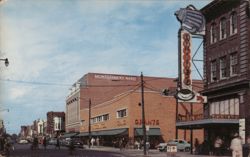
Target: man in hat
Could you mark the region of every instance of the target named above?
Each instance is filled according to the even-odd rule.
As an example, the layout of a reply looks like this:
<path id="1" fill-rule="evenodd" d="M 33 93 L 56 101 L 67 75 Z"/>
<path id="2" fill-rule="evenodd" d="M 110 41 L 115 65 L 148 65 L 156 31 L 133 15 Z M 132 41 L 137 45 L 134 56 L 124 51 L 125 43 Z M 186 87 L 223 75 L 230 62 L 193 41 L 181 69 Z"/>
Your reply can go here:
<path id="1" fill-rule="evenodd" d="M 242 150 L 242 141 L 238 133 L 236 133 L 235 132 L 234 137 L 231 142 L 230 148 L 232 151 L 232 157 L 243 157 Z"/>

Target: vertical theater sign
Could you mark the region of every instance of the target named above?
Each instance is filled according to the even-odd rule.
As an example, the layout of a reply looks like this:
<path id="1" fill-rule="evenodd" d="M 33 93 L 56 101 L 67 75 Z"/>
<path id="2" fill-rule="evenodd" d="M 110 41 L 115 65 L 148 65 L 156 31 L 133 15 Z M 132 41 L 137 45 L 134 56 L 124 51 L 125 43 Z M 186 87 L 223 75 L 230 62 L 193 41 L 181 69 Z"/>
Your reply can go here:
<path id="1" fill-rule="evenodd" d="M 204 36 L 205 34 L 205 19 L 201 12 L 198 11 L 194 6 L 190 5 L 185 8 L 181 8 L 181 9 L 175 12 L 175 14 L 178 20 L 181 24 L 181 29 L 180 27 L 178 36 L 179 40 L 179 55 L 179 77 L 178 88 L 176 96 L 179 102 L 201 103 L 206 103 L 207 99 L 205 96 L 201 96 L 200 93 L 198 93 L 192 89 L 192 77 L 191 73 L 192 57 L 192 38 L 194 35 L 197 36 Z"/>

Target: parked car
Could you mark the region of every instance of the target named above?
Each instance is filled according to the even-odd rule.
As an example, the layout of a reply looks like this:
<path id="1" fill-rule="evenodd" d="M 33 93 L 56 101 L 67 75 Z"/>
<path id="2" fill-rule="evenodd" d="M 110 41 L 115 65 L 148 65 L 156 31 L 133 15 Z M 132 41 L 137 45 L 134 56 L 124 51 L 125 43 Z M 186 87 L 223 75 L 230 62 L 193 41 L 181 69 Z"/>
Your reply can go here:
<path id="1" fill-rule="evenodd" d="M 191 147 L 191 146 L 187 141 L 179 139 L 174 139 L 172 140 L 171 140 L 166 143 L 160 143 L 158 146 L 158 150 L 161 151 L 167 151 L 167 146 L 170 145 L 175 145 L 177 146 L 177 150 L 180 151 L 190 151 Z"/>
<path id="2" fill-rule="evenodd" d="M 177 145 L 177 150 L 180 151 L 190 151 L 191 147 L 191 146 L 187 141 L 180 139 L 175 139 L 168 141 L 167 144 L 172 144 Z"/>
<path id="3" fill-rule="evenodd" d="M 57 139 L 53 138 L 51 138 L 48 142 L 49 145 L 56 145 L 57 143 Z"/>
<path id="4" fill-rule="evenodd" d="M 83 142 L 80 140 L 78 140 L 74 139 L 73 142 L 74 147 L 79 148 L 83 148 Z"/>
<path id="5" fill-rule="evenodd" d="M 20 144 L 25 144 L 29 143 L 27 140 L 23 139 L 22 139 L 17 142 Z"/>
<path id="6" fill-rule="evenodd" d="M 166 151 L 167 149 L 167 143 L 161 143 L 157 145 L 156 148 L 160 151 Z"/>

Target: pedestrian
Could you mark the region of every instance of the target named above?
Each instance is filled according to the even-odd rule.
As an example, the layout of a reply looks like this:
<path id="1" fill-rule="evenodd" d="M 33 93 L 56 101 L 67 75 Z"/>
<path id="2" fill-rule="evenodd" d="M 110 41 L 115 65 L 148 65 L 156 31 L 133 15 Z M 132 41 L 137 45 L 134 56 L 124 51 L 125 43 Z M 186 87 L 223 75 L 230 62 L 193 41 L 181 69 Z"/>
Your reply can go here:
<path id="1" fill-rule="evenodd" d="M 223 143 L 222 139 L 218 136 L 217 136 L 214 143 L 214 155 L 218 156 L 222 155 L 221 150 L 222 145 Z"/>
<path id="2" fill-rule="evenodd" d="M 195 148 L 195 154 L 199 154 L 200 153 L 199 146 L 200 145 L 199 142 L 198 138 L 195 138 L 194 146 Z"/>
<path id="3" fill-rule="evenodd" d="M 38 143 L 38 137 L 36 135 L 33 140 L 33 144 L 32 149 L 38 149 L 39 145 L 38 146 L 39 141 Z"/>
<path id="4" fill-rule="evenodd" d="M 45 150 L 46 150 L 47 142 L 46 136 L 44 136 L 43 141 L 43 145 Z"/>
<path id="5" fill-rule="evenodd" d="M 60 141 L 58 136 L 56 140 L 56 145 L 55 150 L 57 147 L 60 151 Z"/>
<path id="6" fill-rule="evenodd" d="M 124 142 L 124 138 L 121 138 L 119 141 L 119 146 L 121 152 L 123 150 Z"/>
<path id="7" fill-rule="evenodd" d="M 96 145 L 99 146 L 100 144 L 99 138 L 97 136 L 96 141 Z"/>
<path id="8" fill-rule="evenodd" d="M 140 144 L 136 139 L 135 141 L 135 145 L 134 143 L 135 147 L 136 148 L 139 150 L 140 150 Z"/>
<path id="9" fill-rule="evenodd" d="M 91 141 L 91 145 L 93 148 L 95 141 L 95 140 L 92 136 Z"/>
<path id="10" fill-rule="evenodd" d="M 235 133 L 234 137 L 231 142 L 230 148 L 232 151 L 232 157 L 243 157 L 242 150 L 242 141 L 239 135 L 237 134 L 239 133 Z"/>
<path id="11" fill-rule="evenodd" d="M 73 139 L 70 140 L 69 150 L 69 154 L 72 155 L 73 155 L 73 152 L 75 148 Z"/>
<path id="12" fill-rule="evenodd" d="M 249 135 L 246 139 L 246 143 L 244 144 L 243 145 L 243 157 L 250 157 L 250 137 Z"/>

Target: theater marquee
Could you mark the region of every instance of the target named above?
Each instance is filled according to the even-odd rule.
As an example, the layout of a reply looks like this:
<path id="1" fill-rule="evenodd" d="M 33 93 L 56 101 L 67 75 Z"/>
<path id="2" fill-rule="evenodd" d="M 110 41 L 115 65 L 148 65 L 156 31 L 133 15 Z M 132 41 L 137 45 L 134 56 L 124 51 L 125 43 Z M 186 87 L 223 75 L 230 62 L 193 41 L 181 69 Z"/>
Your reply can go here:
<path id="1" fill-rule="evenodd" d="M 192 89 L 192 74 L 191 76 L 192 54 L 191 52 L 192 48 L 192 35 L 199 35 L 203 36 L 205 31 L 205 19 L 201 12 L 191 5 L 187 6 L 189 7 L 183 8 L 182 8 L 175 13 L 176 16 L 178 20 L 181 24 L 181 28 L 180 28 L 178 37 L 179 37 L 179 70 L 179 78 L 178 89 L 176 94 L 176 98 L 177 98 L 179 103 L 180 102 L 205 103 L 206 101 L 206 97 L 201 96 L 201 95 Z"/>

